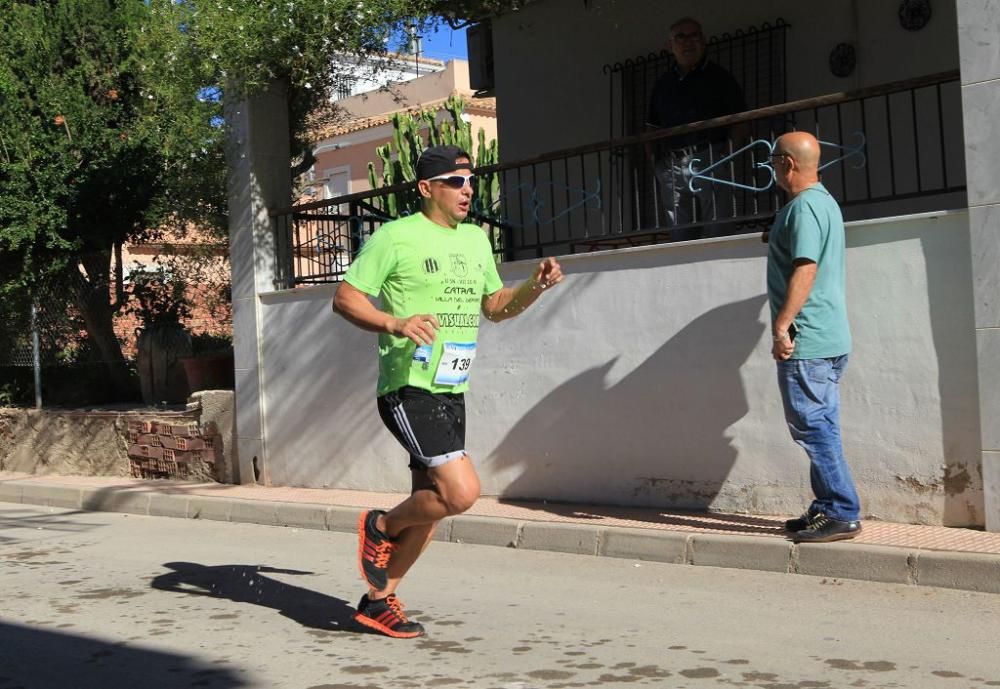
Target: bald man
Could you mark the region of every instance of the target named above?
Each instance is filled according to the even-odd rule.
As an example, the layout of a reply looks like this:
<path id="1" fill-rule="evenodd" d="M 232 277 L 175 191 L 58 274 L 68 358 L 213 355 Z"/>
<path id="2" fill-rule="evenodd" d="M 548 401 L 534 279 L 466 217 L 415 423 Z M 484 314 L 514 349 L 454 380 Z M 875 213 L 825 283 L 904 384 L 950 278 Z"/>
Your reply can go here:
<path id="1" fill-rule="evenodd" d="M 794 132 L 778 137 L 770 157 L 777 183 L 791 198 L 779 212 L 769 233 L 767 283 L 772 318 L 773 354 L 787 424 L 794 440 L 807 451 L 810 461 L 810 477 L 814 500 L 801 517 L 787 521 L 785 525 L 794 542 L 825 542 L 852 538 L 861 532 L 859 497 L 842 449 L 839 414 L 839 383 L 846 367 L 851 343 L 845 296 L 845 232 L 840 208 L 819 180 L 820 145 L 814 136 L 805 132 Z"/>

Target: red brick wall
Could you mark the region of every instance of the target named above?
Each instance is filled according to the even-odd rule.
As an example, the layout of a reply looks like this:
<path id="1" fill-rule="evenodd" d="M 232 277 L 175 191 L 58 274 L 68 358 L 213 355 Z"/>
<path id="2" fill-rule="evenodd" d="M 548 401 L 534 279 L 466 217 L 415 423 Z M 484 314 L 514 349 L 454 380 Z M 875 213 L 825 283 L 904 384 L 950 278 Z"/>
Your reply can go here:
<path id="1" fill-rule="evenodd" d="M 134 420 L 127 423 L 127 443 L 131 474 L 137 478 L 181 478 L 202 477 L 206 474 L 214 474 L 218 445 L 214 436 L 206 434 L 197 423 L 185 422 Z"/>
<path id="2" fill-rule="evenodd" d="M 181 253 L 164 256 L 159 254 L 150 256 L 134 248 L 126 265 L 130 267 L 140 264 L 154 269 L 157 265 L 170 265 L 176 269 L 176 274 L 188 283 L 184 293 L 190 306 L 190 315 L 181 322 L 191 334 L 232 335 L 232 308 L 228 288 L 230 279 L 228 258 L 223 255 L 197 259 L 186 257 Z M 114 326 L 126 357 L 134 358 L 136 351 L 136 330 L 143 325 L 139 317 L 125 308 L 115 318 Z"/>

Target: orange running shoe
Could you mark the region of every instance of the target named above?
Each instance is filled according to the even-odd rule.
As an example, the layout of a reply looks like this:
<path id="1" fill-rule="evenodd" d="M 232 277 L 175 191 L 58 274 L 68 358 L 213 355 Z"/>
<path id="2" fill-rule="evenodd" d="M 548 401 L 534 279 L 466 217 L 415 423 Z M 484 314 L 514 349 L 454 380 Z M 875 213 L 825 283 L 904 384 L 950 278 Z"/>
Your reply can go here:
<path id="1" fill-rule="evenodd" d="M 403 610 L 403 605 L 394 593 L 383 599 L 371 600 L 366 593 L 359 602 L 357 611 L 354 616 L 354 620 L 363 625 L 391 637 L 398 638 L 414 638 L 424 634 L 424 629 L 421 624 L 408 620 Z"/>
<path id="2" fill-rule="evenodd" d="M 372 510 L 361 513 L 358 524 L 359 545 L 358 550 L 359 569 L 364 580 L 371 588 L 377 591 L 385 590 L 387 583 L 387 567 L 395 546 L 390 537 L 376 526 L 378 516 L 386 514 L 379 510 Z"/>

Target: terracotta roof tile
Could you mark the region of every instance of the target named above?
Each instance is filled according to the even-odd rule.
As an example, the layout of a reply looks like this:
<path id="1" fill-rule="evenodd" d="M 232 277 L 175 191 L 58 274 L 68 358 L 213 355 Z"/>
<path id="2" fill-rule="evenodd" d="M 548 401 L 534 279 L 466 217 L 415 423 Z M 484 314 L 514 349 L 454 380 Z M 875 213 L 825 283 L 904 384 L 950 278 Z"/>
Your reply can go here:
<path id="1" fill-rule="evenodd" d="M 396 112 L 414 115 L 423 110 L 442 110 L 447 99 L 441 98 L 424 104 L 374 116 L 359 118 L 345 118 L 345 113 L 335 107 L 311 115 L 307 122 L 308 132 L 307 137 L 308 141 L 315 143 L 341 135 L 376 127 L 389 123 Z M 463 97 L 466 113 L 496 117 L 496 97 L 483 98 Z"/>

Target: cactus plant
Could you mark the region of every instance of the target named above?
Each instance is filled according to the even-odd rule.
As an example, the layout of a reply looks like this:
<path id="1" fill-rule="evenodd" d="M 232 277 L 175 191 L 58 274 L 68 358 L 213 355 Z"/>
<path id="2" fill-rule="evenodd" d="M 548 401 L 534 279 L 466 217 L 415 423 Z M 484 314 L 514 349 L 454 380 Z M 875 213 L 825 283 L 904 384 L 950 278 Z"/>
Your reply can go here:
<path id="1" fill-rule="evenodd" d="M 390 142 L 375 149 L 379 160 L 368 163 L 369 183 L 373 189 L 416 181 L 415 163 L 425 146 L 455 145 L 472 154 L 475 168 L 498 163 L 498 145 L 495 139 L 487 142 L 484 129 L 480 129 L 477 138 L 478 148 L 473 154 L 473 137 L 471 125 L 463 117 L 465 103 L 461 97 L 453 95 L 444 103 L 444 110 L 450 114 L 450 119 L 438 123 L 435 110 L 422 110 L 415 114 L 397 113 L 392 116 L 393 135 Z M 420 206 L 420 196 L 415 192 L 394 192 L 373 198 L 374 205 L 391 220 L 417 211 Z M 475 185 L 477 215 L 490 216 L 495 201 L 499 196 L 499 176 L 495 172 L 477 177 Z M 376 171 L 377 161 L 381 163 L 381 176 Z M 426 131 L 426 145 L 423 132 Z"/>

